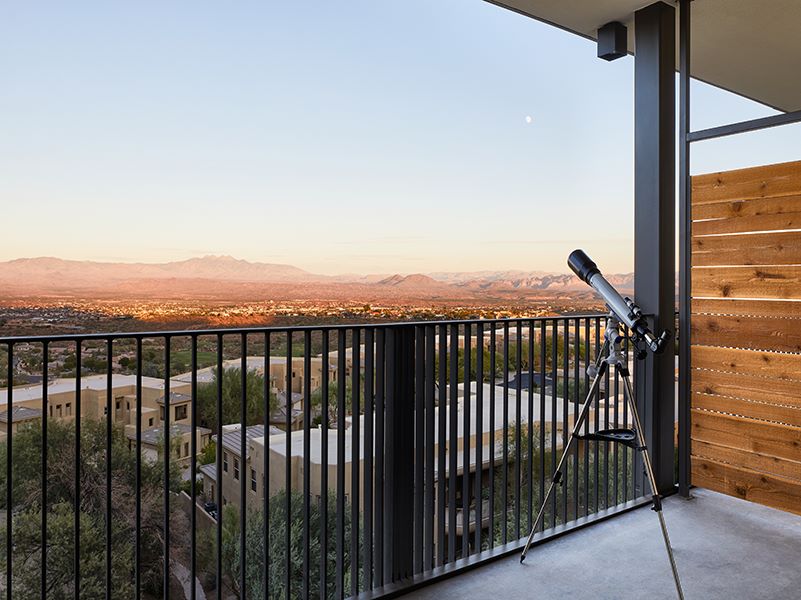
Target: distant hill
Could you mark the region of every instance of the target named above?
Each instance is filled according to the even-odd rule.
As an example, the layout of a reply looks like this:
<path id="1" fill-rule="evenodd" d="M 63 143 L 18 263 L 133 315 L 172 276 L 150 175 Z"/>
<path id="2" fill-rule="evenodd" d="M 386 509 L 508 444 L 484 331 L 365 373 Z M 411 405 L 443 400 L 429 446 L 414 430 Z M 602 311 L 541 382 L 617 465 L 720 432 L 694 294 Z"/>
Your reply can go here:
<path id="1" fill-rule="evenodd" d="M 293 282 L 326 279 L 290 265 L 250 262 L 227 256 L 207 256 L 178 262 L 158 263 L 129 263 L 77 261 L 48 257 L 19 259 L 0 263 L 0 282 L 7 282 L 19 285 L 51 287 L 89 287 L 104 286 L 127 280 L 198 278 L 216 280 L 261 282 Z"/>
<path id="2" fill-rule="evenodd" d="M 327 276 L 315 274 L 287 264 L 252 262 L 231 257 L 211 255 L 182 261 L 159 263 L 126 263 L 65 260 L 51 257 L 23 258 L 0 263 L 0 288 L 4 297 L 25 296 L 149 298 L 215 299 L 345 299 L 360 300 L 443 299 L 524 299 L 528 297 L 567 296 L 592 294 L 591 290 L 571 274 L 517 271 L 441 272 L 428 274 L 358 275 Z M 608 280 L 626 294 L 633 288 L 633 274 L 607 276 Z"/>

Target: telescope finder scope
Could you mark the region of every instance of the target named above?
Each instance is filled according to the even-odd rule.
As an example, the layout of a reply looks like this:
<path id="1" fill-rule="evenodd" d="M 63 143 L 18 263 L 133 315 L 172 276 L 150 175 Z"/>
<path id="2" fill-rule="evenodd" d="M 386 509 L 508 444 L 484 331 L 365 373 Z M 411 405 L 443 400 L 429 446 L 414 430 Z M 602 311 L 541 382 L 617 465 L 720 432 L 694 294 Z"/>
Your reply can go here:
<path id="1" fill-rule="evenodd" d="M 596 263 L 582 249 L 577 249 L 570 254 L 567 261 L 568 265 L 578 278 L 593 288 L 599 294 L 616 317 L 633 332 L 636 337 L 643 340 L 652 352 L 661 353 L 667 345 L 670 335 L 666 329 L 657 337 L 651 332 L 639 306 L 630 299 L 622 297 L 617 291 L 603 276 Z"/>

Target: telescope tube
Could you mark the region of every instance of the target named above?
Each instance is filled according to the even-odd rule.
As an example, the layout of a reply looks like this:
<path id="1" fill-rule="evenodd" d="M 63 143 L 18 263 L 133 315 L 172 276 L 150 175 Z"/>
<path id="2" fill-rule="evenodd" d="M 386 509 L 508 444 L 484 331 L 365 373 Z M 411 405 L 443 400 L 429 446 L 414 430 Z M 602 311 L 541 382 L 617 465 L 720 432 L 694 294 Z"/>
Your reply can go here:
<path id="1" fill-rule="evenodd" d="M 568 265 L 578 278 L 592 287 L 603 299 L 609 308 L 621 322 L 645 340 L 651 350 L 657 353 L 663 350 L 669 337 L 667 331 L 656 338 L 650 330 L 639 309 L 631 300 L 623 298 L 611 284 L 604 278 L 595 262 L 582 249 L 576 249 L 568 257 Z"/>

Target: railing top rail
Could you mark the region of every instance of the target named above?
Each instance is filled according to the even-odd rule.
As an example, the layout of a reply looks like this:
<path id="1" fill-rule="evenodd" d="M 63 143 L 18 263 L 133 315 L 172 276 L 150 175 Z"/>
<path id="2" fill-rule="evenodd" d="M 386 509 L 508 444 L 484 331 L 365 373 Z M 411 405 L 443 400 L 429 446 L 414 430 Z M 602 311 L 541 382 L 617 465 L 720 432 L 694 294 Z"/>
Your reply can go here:
<path id="1" fill-rule="evenodd" d="M 379 323 L 330 324 L 314 325 L 295 325 L 236 328 L 218 328 L 154 331 L 63 334 L 49 335 L 13 336 L 0 337 L 0 344 L 8 344 L 54 342 L 99 341 L 125 339 L 133 339 L 210 336 L 318 331 L 332 331 L 354 329 L 371 329 L 406 326 L 455 325 L 463 325 L 483 323 L 523 323 L 559 320 L 592 319 L 605 316 L 607 312 L 557 315 L 549 316 L 484 319 L 405 321 L 391 321 Z"/>

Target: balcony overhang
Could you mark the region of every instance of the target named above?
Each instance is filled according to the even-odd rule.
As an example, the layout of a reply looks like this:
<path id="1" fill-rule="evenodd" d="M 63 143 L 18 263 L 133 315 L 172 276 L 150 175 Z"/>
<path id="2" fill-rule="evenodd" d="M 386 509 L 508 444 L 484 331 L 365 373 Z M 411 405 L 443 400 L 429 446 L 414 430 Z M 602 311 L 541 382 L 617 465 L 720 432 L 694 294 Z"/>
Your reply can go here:
<path id="1" fill-rule="evenodd" d="M 755 2 L 751 0 L 697 0 L 692 3 L 692 77 L 754 100 L 781 111 L 801 110 L 801 79 L 795 75 L 801 71 L 801 38 L 798 34 L 798 24 L 801 20 L 801 4 L 795 0 L 772 0 L 768 2 Z M 629 50 L 634 49 L 633 23 L 635 11 L 651 4 L 653 0 L 487 0 L 493 3 L 591 39 L 596 39 L 598 28 L 611 21 L 620 21 L 629 27 Z"/>

